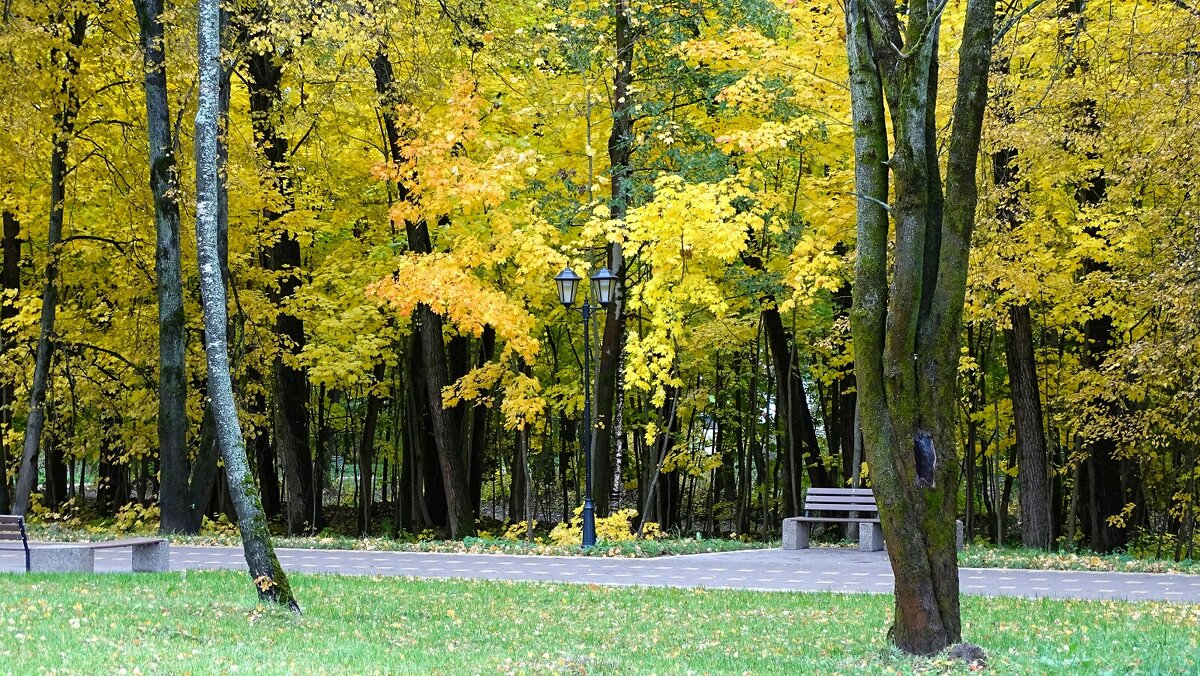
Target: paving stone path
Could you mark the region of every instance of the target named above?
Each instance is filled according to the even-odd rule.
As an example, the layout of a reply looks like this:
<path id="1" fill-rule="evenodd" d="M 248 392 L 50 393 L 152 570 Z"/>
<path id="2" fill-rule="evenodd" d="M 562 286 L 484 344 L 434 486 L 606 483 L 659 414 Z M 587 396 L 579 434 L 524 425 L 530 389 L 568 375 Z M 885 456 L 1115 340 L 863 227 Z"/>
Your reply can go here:
<path id="1" fill-rule="evenodd" d="M 638 559 L 470 554 L 278 549 L 279 558 L 286 569 L 295 572 L 409 576 L 421 578 L 458 578 L 680 587 L 698 587 L 810 592 L 817 591 L 891 593 L 894 582 L 885 552 L 865 553 L 849 549 L 815 548 L 797 551 L 772 549 Z M 974 595 L 1096 599 L 1162 600 L 1200 604 L 1200 575 L 1120 573 L 963 568 L 960 572 L 961 592 Z M 241 548 L 171 546 L 171 570 L 245 569 Z M 130 571 L 130 553 L 118 550 L 96 551 L 97 571 Z M 22 554 L 0 549 L 0 571 L 23 570 Z"/>

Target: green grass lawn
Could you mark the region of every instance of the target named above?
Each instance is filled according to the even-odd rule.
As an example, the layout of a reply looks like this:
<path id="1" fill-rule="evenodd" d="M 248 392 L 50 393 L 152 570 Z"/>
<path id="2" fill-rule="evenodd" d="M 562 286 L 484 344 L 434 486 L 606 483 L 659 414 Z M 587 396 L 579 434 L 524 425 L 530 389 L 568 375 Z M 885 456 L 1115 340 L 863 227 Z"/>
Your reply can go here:
<path id="1" fill-rule="evenodd" d="M 297 575 L 291 578 L 305 612 L 303 617 L 256 604 L 248 578 L 230 571 L 182 574 L 0 575 L 0 672 L 58 671 L 113 674 L 123 668 L 149 673 L 260 671 L 279 673 L 777 673 L 895 673 L 967 671 L 962 663 L 904 657 L 888 647 L 885 634 L 891 611 L 890 596 L 655 589 L 473 581 L 414 581 L 401 578 Z M 994 673 L 1195 673 L 1200 670 L 1200 605 L 964 598 L 965 637 L 987 649 Z"/>

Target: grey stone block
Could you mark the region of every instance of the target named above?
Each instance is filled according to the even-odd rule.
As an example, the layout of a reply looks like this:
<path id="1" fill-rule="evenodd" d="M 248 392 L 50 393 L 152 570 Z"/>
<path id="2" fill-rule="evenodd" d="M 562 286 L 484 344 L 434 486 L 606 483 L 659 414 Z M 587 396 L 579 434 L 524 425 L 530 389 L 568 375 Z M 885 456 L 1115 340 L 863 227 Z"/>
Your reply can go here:
<path id="1" fill-rule="evenodd" d="M 132 545 L 132 571 L 137 572 L 165 572 L 169 570 L 169 544 L 165 541 Z"/>
<path id="2" fill-rule="evenodd" d="M 956 547 L 958 551 L 962 551 L 964 548 L 964 536 L 965 528 L 962 520 L 956 520 Z"/>
<path id="3" fill-rule="evenodd" d="M 94 552 L 90 547 L 84 546 L 60 545 L 53 545 L 40 547 L 30 547 L 30 572 L 94 572 Z"/>
<path id="4" fill-rule="evenodd" d="M 809 548 L 809 523 L 801 521 L 799 518 L 785 518 L 783 522 L 782 543 L 782 550 L 796 550 Z"/>
<path id="5" fill-rule="evenodd" d="M 884 540 L 881 525 L 876 523 L 859 523 L 859 550 L 866 552 L 880 551 L 884 549 Z"/>

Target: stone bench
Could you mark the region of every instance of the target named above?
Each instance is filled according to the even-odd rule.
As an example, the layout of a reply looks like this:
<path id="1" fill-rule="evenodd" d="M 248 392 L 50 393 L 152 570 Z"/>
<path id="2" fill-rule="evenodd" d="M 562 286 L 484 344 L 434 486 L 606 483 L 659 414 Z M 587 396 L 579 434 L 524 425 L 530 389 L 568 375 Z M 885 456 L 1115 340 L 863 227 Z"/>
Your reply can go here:
<path id="1" fill-rule="evenodd" d="M 169 570 L 169 543 L 161 538 L 136 538 L 121 540 L 91 542 L 37 543 L 29 549 L 29 563 L 28 570 L 32 572 L 95 572 L 95 551 L 99 549 L 130 548 L 132 552 L 132 571 L 137 572 L 165 572 Z"/>

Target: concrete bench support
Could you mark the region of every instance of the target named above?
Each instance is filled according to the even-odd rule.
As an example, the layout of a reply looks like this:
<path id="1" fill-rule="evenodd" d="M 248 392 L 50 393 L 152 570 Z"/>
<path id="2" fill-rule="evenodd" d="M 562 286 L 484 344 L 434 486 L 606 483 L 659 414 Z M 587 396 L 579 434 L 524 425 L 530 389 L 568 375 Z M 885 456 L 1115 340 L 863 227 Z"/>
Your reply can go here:
<path id="1" fill-rule="evenodd" d="M 782 550 L 796 550 L 809 548 L 809 523 L 802 521 L 798 518 L 793 517 L 784 519 L 783 523 L 782 538 Z"/>
<path id="2" fill-rule="evenodd" d="M 132 545 L 132 571 L 137 572 L 165 572 L 169 570 L 169 544 L 165 541 Z"/>
<path id="3" fill-rule="evenodd" d="M 884 540 L 881 525 L 877 523 L 858 523 L 859 546 L 859 550 L 865 552 L 872 552 L 884 550 Z"/>
<path id="4" fill-rule="evenodd" d="M 30 572 L 94 572 L 94 550 L 86 546 L 62 545 L 31 547 L 30 552 Z"/>

